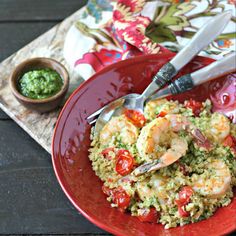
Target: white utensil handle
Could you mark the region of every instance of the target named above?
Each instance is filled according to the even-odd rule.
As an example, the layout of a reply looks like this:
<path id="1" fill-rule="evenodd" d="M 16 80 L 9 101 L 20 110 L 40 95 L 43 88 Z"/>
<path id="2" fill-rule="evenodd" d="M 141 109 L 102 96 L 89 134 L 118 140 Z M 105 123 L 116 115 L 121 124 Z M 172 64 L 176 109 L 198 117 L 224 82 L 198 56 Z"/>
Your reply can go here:
<path id="1" fill-rule="evenodd" d="M 178 71 L 182 68 L 195 56 L 221 33 L 230 20 L 232 16 L 231 11 L 227 11 L 217 15 L 212 18 L 204 25 L 201 28 L 194 36 L 190 41 L 170 62 L 165 64 L 154 77 L 153 80 L 158 85 L 153 87 L 157 90 L 161 88 L 169 82 L 170 82 L 172 78 L 176 75 Z M 149 88 L 146 93 L 148 98 L 153 94 L 152 90 Z"/>
<path id="2" fill-rule="evenodd" d="M 165 95 L 172 94 L 176 94 L 184 92 L 191 89 L 196 86 L 222 76 L 231 72 L 236 71 L 236 52 L 234 52 L 219 61 L 216 61 L 205 67 L 201 69 L 190 74 L 187 74 L 179 78 L 173 82 L 168 86 L 166 91 L 162 91 Z"/>
<path id="3" fill-rule="evenodd" d="M 201 28 L 194 36 L 188 44 L 170 61 L 170 65 L 171 63 L 178 72 L 183 66 L 184 66 L 195 56 L 204 48 L 218 36 L 223 30 L 228 23 L 231 18 L 232 15 L 230 11 L 227 11 L 217 15 L 209 20 L 206 24 L 204 24 Z"/>
<path id="4" fill-rule="evenodd" d="M 194 86 L 195 86 L 199 85 L 208 81 L 210 81 L 218 77 L 220 77 L 228 73 L 232 72 L 236 70 L 236 53 L 234 52 L 220 60 L 212 63 L 208 66 L 204 68 L 192 73 L 191 75 L 193 82 Z"/>

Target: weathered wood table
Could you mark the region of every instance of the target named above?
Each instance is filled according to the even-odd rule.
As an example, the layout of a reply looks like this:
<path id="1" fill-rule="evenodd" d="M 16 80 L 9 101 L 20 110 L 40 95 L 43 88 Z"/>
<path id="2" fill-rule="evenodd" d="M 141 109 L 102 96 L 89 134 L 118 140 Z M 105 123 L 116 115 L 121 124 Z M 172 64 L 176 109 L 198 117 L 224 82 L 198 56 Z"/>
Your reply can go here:
<path id="1" fill-rule="evenodd" d="M 57 181 L 52 168 L 50 155 L 31 138 L 6 115 L 0 110 L 0 234 L 53 234 L 102 235 L 106 233 L 99 229 L 78 213 L 63 193 Z M 22 47 L 83 6 L 87 0 L 0 0 L 0 62 Z"/>

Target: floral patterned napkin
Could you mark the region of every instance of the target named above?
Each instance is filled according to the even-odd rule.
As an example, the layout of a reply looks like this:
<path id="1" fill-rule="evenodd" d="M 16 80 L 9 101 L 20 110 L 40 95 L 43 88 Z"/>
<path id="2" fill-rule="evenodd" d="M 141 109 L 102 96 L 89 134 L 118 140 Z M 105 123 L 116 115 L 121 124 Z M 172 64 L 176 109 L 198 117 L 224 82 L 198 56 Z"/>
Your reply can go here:
<path id="1" fill-rule="evenodd" d="M 196 0 L 192 1 L 172 0 L 120 0 L 116 1 L 108 0 L 90 0 L 78 20 L 69 30 L 65 41 L 64 52 L 64 57 L 72 68 L 84 79 L 88 79 L 92 74 L 106 66 L 115 62 L 143 54 L 164 53 L 169 50 L 177 52 L 184 47 L 196 32 L 212 17 L 218 13 L 228 10 L 232 10 L 232 17 L 230 22 L 220 36 L 199 54 L 205 56 L 220 59 L 231 51 L 236 49 L 236 0 Z"/>

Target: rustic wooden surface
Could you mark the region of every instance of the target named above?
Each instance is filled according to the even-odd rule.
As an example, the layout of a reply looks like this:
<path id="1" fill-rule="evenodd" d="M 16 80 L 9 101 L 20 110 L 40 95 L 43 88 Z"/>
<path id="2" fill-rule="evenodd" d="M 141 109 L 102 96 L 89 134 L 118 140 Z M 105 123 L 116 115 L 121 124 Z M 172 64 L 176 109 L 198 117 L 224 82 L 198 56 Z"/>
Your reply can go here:
<path id="1" fill-rule="evenodd" d="M 9 3 L 4 1 L 3 8 L 1 5 L 1 9 L 4 9 L 2 19 L 2 32 L 4 32 L 3 40 L 5 39 L 7 43 L 2 47 L 9 45 L 9 42 L 15 43 L 13 42 L 20 40 L 26 31 L 39 33 L 40 28 L 44 26 L 47 22 L 49 28 L 56 23 L 59 23 L 48 31 L 9 57 L 0 64 L 0 107 L 34 139 L 45 149 L 50 153 L 53 131 L 60 109 L 60 108 L 52 112 L 41 114 L 27 109 L 16 101 L 15 97 L 12 95 L 8 80 L 12 72 L 16 66 L 27 59 L 35 57 L 48 57 L 53 58 L 65 65 L 69 72 L 70 76 L 70 85 L 67 97 L 83 80 L 76 75 L 66 62 L 63 56 L 64 41 L 68 30 L 82 15 L 83 11 L 77 9 L 78 7 L 83 5 L 84 1 L 80 1 L 76 5 L 74 0 L 74 9 L 78 10 L 73 14 L 61 22 L 65 15 L 61 16 L 62 12 L 66 11 L 69 2 L 63 2 L 63 4 L 52 2 L 46 0 L 34 1 L 21 0 L 16 4 L 20 6 L 6 10 L 10 5 Z M 5 32 L 9 32 L 10 36 L 5 33 Z M 53 19 L 53 15 L 55 15 L 56 19 Z M 15 25 L 19 26 L 16 29 Z M 43 17 L 45 13 L 46 18 Z"/>
<path id="2" fill-rule="evenodd" d="M 78 213 L 67 199 L 56 180 L 52 167 L 49 154 L 41 147 L 13 121 L 3 112 L 0 110 L 0 214 L 0 234 L 49 234 L 104 235 L 106 233 L 87 221 L 83 216 Z M 0 0 L 0 62 L 46 31 L 77 10 L 85 4 L 86 0 Z"/>

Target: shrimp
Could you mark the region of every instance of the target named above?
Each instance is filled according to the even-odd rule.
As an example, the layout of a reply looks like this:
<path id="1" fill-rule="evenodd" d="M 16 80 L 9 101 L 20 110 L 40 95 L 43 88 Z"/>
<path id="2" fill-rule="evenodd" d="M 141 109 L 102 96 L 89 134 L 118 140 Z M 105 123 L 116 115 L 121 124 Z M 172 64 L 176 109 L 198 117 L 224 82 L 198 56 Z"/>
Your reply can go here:
<path id="1" fill-rule="evenodd" d="M 168 199 L 168 194 L 166 190 L 166 185 L 168 182 L 168 177 L 160 176 L 162 175 L 155 173 L 157 174 L 152 175 L 150 179 L 145 179 L 144 181 L 138 182 L 136 184 L 136 189 L 140 199 L 144 201 L 146 198 L 157 197 L 159 202 L 161 205 L 165 205 L 167 203 Z"/>
<path id="2" fill-rule="evenodd" d="M 138 137 L 139 131 L 138 133 L 138 128 L 134 125 L 123 115 L 120 116 L 112 118 L 103 128 L 100 133 L 100 141 L 102 145 L 106 145 L 107 144 L 112 140 L 114 135 L 119 134 L 121 138 L 121 141 L 125 144 L 131 144 L 135 143 Z"/>
<path id="3" fill-rule="evenodd" d="M 206 138 L 202 135 L 201 131 L 194 126 L 184 117 L 180 115 L 168 115 L 162 118 L 157 118 L 151 122 L 146 126 L 142 129 L 139 137 L 137 141 L 137 147 L 139 154 L 147 160 L 153 160 L 136 168 L 132 173 L 132 174 L 136 176 L 155 170 L 168 166 L 175 162 L 180 158 L 185 155 L 188 149 L 188 144 L 185 138 L 178 136 L 177 132 L 184 130 L 190 133 L 193 138 L 197 140 L 198 144 L 206 147 L 207 142 Z"/>
<path id="4" fill-rule="evenodd" d="M 192 176 L 193 187 L 194 191 L 195 191 L 204 196 L 207 196 L 211 198 L 216 198 L 221 196 L 225 194 L 229 188 L 230 186 L 231 180 L 231 176 L 230 171 L 227 165 L 221 160 L 214 160 L 206 167 L 212 171 L 210 176 L 205 176 L 204 173 L 200 175 L 194 174 Z"/>
<path id="5" fill-rule="evenodd" d="M 209 138 L 209 139 L 218 143 L 222 143 L 226 137 L 230 134 L 230 122 L 227 117 L 220 113 L 213 113 L 213 114 L 210 120 L 210 127 L 206 134 Z"/>
<path id="6" fill-rule="evenodd" d="M 177 113 L 179 112 L 179 108 L 178 103 L 173 101 L 169 101 L 165 99 L 156 99 L 148 102 L 145 107 L 144 112 L 145 117 L 146 117 L 151 120 L 153 120 L 159 114 L 172 114 Z"/>

